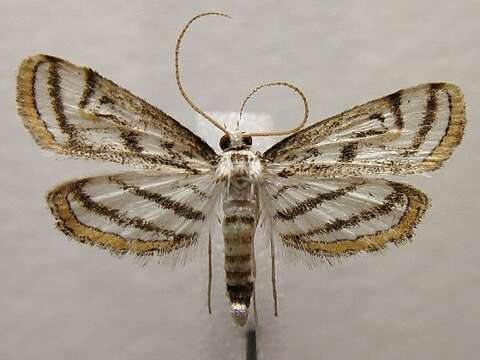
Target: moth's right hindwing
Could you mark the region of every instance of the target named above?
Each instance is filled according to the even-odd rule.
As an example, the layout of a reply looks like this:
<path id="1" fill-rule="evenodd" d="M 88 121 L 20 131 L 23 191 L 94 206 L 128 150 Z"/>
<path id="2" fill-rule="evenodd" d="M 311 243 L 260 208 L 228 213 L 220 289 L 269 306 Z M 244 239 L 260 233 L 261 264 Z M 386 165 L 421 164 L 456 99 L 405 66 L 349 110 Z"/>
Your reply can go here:
<path id="1" fill-rule="evenodd" d="M 25 126 L 39 145 L 60 154 L 105 160 L 138 166 L 145 169 L 162 170 L 184 173 L 197 173 L 212 170 L 211 162 L 216 158 L 215 152 L 203 141 L 168 115 L 88 68 L 74 65 L 64 60 L 46 55 L 37 55 L 23 60 L 17 78 L 17 97 L 18 111 L 24 122 Z"/>
<path id="2" fill-rule="evenodd" d="M 420 220 L 428 206 L 428 197 L 420 191 L 408 185 L 381 179 L 344 178 L 316 179 L 297 176 L 286 178 L 272 175 L 268 176 L 262 189 L 262 206 L 270 223 L 270 229 L 286 248 L 301 251 L 309 255 L 324 257 L 332 257 L 349 255 L 363 251 L 369 252 L 382 249 L 389 244 L 398 244 L 412 236 L 414 228 Z"/>
<path id="3" fill-rule="evenodd" d="M 101 176 L 76 180 L 60 185 L 49 192 L 47 200 L 59 228 L 66 234 L 83 243 L 104 248 L 117 255 L 128 253 L 139 256 L 170 253 L 175 250 L 186 249 L 196 244 L 202 235 L 209 231 L 208 222 L 217 210 L 212 208 L 217 204 L 215 184 L 212 175 L 163 175 L 147 172 L 132 172 L 108 176 Z"/>

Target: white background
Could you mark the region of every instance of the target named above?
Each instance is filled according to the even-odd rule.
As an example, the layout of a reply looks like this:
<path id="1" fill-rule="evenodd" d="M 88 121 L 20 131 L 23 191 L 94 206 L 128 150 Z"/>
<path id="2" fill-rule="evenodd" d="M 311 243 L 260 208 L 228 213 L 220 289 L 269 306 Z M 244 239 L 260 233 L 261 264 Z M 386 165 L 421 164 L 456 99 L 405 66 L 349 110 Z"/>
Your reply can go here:
<path id="1" fill-rule="evenodd" d="M 68 240 L 56 230 L 44 200 L 45 192 L 59 182 L 78 177 L 120 170 L 117 166 L 77 160 L 61 160 L 40 151 L 23 128 L 15 109 L 15 75 L 21 59 L 37 53 L 50 53 L 90 67 L 146 99 L 194 130 L 199 120 L 181 98 L 174 82 L 173 60 L 175 40 L 183 24 L 196 13 L 214 10 L 228 12 L 234 19 L 204 18 L 193 26 L 184 43 L 183 70 L 185 85 L 194 99 L 206 110 L 238 111 L 243 97 L 258 83 L 283 79 L 301 87 L 310 100 L 310 123 L 404 87 L 430 81 L 446 81 L 458 84 L 465 93 L 468 121 L 464 140 L 445 167 L 430 176 L 418 176 L 405 179 L 429 194 L 433 202 L 411 243 L 385 251 L 382 255 L 357 256 L 313 270 L 281 263 L 278 267 L 280 319 L 273 319 L 267 257 L 259 259 L 258 295 L 260 322 L 258 333 L 259 359 L 473 359 L 478 356 L 480 243 L 478 236 L 479 116 L 480 2 L 475 0 L 335 1 L 204 1 L 200 2 L 160 1 L 0 1 L 0 230 L 0 359 L 245 359 L 244 329 L 235 328 L 229 318 L 223 279 L 221 241 L 215 247 L 214 315 L 208 316 L 206 305 L 206 260 L 202 258 L 174 271 L 153 261 L 143 268 L 131 258 L 115 258 L 98 249 L 83 246 Z M 284 89 L 264 91 L 249 106 L 249 110 L 270 114 L 278 130 L 292 126 L 302 114 L 302 103 Z M 211 143 L 218 142 L 219 132 L 212 127 L 205 135 Z"/>

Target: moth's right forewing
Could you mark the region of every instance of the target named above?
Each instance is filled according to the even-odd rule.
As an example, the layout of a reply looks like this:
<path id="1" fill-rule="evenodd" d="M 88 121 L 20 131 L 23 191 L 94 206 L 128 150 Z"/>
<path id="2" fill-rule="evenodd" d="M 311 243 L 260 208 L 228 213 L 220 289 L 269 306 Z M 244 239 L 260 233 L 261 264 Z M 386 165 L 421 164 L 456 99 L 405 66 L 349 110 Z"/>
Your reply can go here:
<path id="1" fill-rule="evenodd" d="M 435 170 L 449 157 L 462 138 L 465 125 L 465 112 L 462 92 L 456 85 L 443 83 L 431 83 L 401 90 L 387 96 L 353 108 L 323 121 L 319 122 L 284 139 L 265 152 L 264 158 L 270 162 L 269 169 L 285 176 L 294 175 L 327 176 L 360 176 L 376 174 L 407 174 Z"/>
<path id="2" fill-rule="evenodd" d="M 210 171 L 216 154 L 206 143 L 165 113 L 103 77 L 89 68 L 77 66 L 61 59 L 45 55 L 37 55 L 23 60 L 17 78 L 17 99 L 18 111 L 26 127 L 38 144 L 44 148 L 66 155 L 113 161 L 149 169 L 189 173 Z"/>

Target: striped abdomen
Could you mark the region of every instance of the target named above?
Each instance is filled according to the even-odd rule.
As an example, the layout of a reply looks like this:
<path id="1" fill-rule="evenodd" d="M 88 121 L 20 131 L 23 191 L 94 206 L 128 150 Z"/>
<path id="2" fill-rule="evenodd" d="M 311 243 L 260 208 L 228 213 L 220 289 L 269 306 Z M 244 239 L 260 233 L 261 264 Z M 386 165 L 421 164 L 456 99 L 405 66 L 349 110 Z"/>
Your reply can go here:
<path id="1" fill-rule="evenodd" d="M 230 301 L 232 317 L 237 324 L 244 325 L 248 317 L 248 311 L 251 299 L 254 289 L 254 282 L 255 278 L 254 269 L 254 236 L 258 215 L 258 210 L 254 185 L 248 181 L 240 179 L 230 183 L 227 189 L 227 195 L 223 203 L 224 211 L 223 230 L 225 245 L 225 264 L 227 295 Z"/>

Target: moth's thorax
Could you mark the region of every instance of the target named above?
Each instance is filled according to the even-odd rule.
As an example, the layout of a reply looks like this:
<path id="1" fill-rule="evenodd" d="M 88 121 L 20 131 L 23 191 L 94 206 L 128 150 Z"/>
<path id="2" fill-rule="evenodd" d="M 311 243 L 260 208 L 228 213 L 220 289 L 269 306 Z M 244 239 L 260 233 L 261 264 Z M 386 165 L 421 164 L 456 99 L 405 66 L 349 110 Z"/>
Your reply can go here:
<path id="1" fill-rule="evenodd" d="M 259 156 L 249 149 L 244 149 L 240 150 L 229 150 L 224 152 L 219 159 L 216 171 L 216 180 L 229 180 L 242 178 L 247 181 L 255 183 L 261 180 L 263 171 L 261 162 Z"/>

